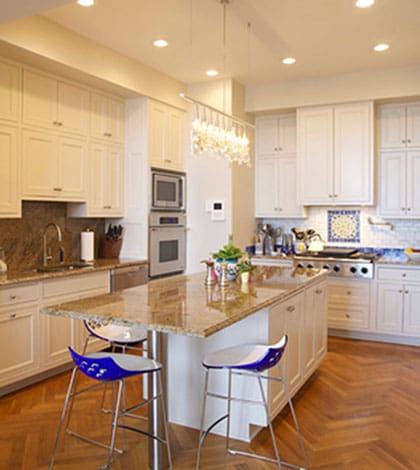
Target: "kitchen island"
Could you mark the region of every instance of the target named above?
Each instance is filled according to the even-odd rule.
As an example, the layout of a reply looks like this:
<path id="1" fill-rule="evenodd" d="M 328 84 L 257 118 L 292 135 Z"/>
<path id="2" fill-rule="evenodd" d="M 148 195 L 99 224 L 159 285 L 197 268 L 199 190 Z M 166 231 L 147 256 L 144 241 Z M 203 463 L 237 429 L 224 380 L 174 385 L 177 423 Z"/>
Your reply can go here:
<path id="1" fill-rule="evenodd" d="M 146 285 L 132 288 L 122 291 L 44 308 L 42 313 L 80 319 L 89 319 L 104 323 L 108 322 L 127 325 L 140 325 L 149 330 L 149 348 L 156 359 L 165 365 L 167 373 L 167 394 L 169 421 L 198 429 L 203 385 L 202 357 L 212 350 L 248 342 L 274 343 L 284 334 L 288 334 L 289 342 L 284 361 L 290 393 L 294 394 L 316 369 L 326 353 L 327 319 L 325 279 L 327 274 L 323 270 L 285 267 L 259 267 L 251 283 L 243 285 L 233 281 L 226 289 L 216 286 L 208 288 L 204 284 L 204 273 L 185 276 L 176 276 L 153 281 Z M 248 442 L 266 422 L 263 410 L 256 406 L 245 408 L 241 403 L 232 410 L 237 419 L 232 419 L 231 436 Z M 281 388 L 277 382 L 265 383 L 272 420 L 286 403 Z M 239 377 L 234 386 L 234 393 L 251 398 L 257 390 L 254 383 L 248 386 L 249 377 Z M 226 412 L 220 403 L 208 404 L 208 420 Z M 222 373 L 216 380 L 210 382 L 212 389 L 224 393 L 226 382 Z M 148 425 L 153 426 L 156 421 L 153 416 Z M 214 432 L 224 432 L 222 426 Z"/>

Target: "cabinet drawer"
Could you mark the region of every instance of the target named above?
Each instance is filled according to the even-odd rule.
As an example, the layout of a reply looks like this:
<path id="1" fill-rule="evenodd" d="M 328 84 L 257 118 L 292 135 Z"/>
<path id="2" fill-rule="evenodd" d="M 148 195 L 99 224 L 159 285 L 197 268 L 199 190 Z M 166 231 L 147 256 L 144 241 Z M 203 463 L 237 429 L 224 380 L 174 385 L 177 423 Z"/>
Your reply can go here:
<path id="1" fill-rule="evenodd" d="M 65 295 L 71 295 L 73 294 L 80 298 L 86 293 L 100 289 L 104 289 L 104 291 L 109 292 L 109 271 L 101 271 L 98 272 L 73 276 L 66 278 L 48 280 L 43 282 L 42 287 L 42 297 L 45 298 L 57 297 Z"/>
<path id="2" fill-rule="evenodd" d="M 365 281 L 354 281 L 342 283 L 331 281 L 328 285 L 328 304 L 331 305 L 341 306 L 341 307 L 349 305 L 362 305 L 364 306 L 369 305 L 370 299 L 370 283 Z"/>
<path id="3" fill-rule="evenodd" d="M 420 269 L 391 268 L 377 267 L 377 279 L 387 281 L 385 280 L 405 282 L 407 281 L 416 282 L 420 282 Z"/>
<path id="4" fill-rule="evenodd" d="M 0 308 L 7 307 L 25 302 L 36 301 L 38 298 L 38 284 L 16 284 L 16 285 L 0 288 Z"/>

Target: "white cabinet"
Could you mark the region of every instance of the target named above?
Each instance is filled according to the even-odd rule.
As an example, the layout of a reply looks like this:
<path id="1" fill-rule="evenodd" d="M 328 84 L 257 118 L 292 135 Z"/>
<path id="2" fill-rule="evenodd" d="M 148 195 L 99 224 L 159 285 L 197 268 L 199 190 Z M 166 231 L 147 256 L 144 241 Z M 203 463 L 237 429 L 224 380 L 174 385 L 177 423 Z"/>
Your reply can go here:
<path id="1" fill-rule="evenodd" d="M 412 103 L 410 104 L 402 104 L 384 105 L 379 107 L 379 118 L 380 128 L 379 145 L 382 150 L 386 149 L 391 150 L 414 147 L 420 147 L 420 103 Z"/>
<path id="2" fill-rule="evenodd" d="M 185 170 L 185 113 L 178 109 L 150 100 L 148 114 L 148 158 L 149 166 L 173 170 Z"/>
<path id="3" fill-rule="evenodd" d="M 38 283 L 29 283 L 0 288 L 0 386 L 6 385 L 11 382 L 17 381 L 37 372 L 39 365 L 38 307 Z"/>
<path id="4" fill-rule="evenodd" d="M 302 363 L 304 379 L 308 378 L 314 371 L 327 352 L 327 317 L 326 313 L 327 309 L 327 283 L 323 282 L 318 285 L 308 288 L 305 293 L 305 300 L 303 326 L 302 347 Z"/>
<path id="5" fill-rule="evenodd" d="M 258 158 L 274 157 L 286 154 L 296 154 L 296 116 L 294 113 L 281 116 L 260 117 L 256 119 L 256 154 Z"/>
<path id="6" fill-rule="evenodd" d="M 89 120 L 88 110 L 89 106 L 89 94 L 87 90 L 71 83 L 57 80 L 48 76 L 29 70 L 24 70 L 23 81 L 23 124 L 33 126 L 39 126 L 60 131 L 78 134 L 85 136 L 87 135 L 89 126 L 88 124 Z"/>
<path id="7" fill-rule="evenodd" d="M 86 141 L 73 137 L 25 129 L 22 133 L 22 199 L 53 199 L 65 201 L 86 199 L 87 148 Z"/>
<path id="8" fill-rule="evenodd" d="M 298 189 L 300 203 L 310 205 L 325 205 L 338 204 L 342 205 L 373 204 L 373 104 L 369 102 L 360 103 L 306 108 L 298 108 Z"/>
<path id="9" fill-rule="evenodd" d="M 297 203 L 296 172 L 296 157 L 284 157 L 282 158 L 265 158 L 256 161 L 256 168 L 255 173 L 256 177 L 255 204 L 255 217 L 274 217 L 278 218 L 297 217 L 305 217 L 305 208 Z"/>
<path id="10" fill-rule="evenodd" d="M 370 306 L 370 281 L 366 280 L 362 280 L 330 279 L 328 283 L 328 327 L 347 330 L 365 330 L 369 328 Z"/>
<path id="11" fill-rule="evenodd" d="M 258 118 L 256 122 L 255 195 L 255 217 L 262 217 L 291 218 L 305 217 L 305 211 L 303 206 L 298 204 L 297 199 L 296 164 L 296 114 L 288 114 L 283 116 L 278 116 Z"/>
<path id="12" fill-rule="evenodd" d="M 414 150 L 385 151 L 380 153 L 380 202 L 378 212 L 381 216 L 388 217 L 407 218 L 420 217 L 420 186 L 418 183 L 420 180 L 420 149 Z"/>
<path id="13" fill-rule="evenodd" d="M 124 190 L 123 186 L 124 176 L 124 160 L 123 147 L 116 145 L 109 145 L 93 142 L 90 147 L 90 152 L 89 171 L 90 175 L 87 202 L 86 204 L 72 204 L 68 205 L 68 215 L 71 217 L 93 217 L 124 216 Z"/>
<path id="14" fill-rule="evenodd" d="M 81 350 L 86 335 L 82 321 L 62 317 L 40 314 L 41 328 L 41 366 L 49 368 L 69 361 L 68 345 Z M 43 281 L 41 286 L 42 290 L 42 297 L 41 306 L 43 307 L 78 299 L 103 294 L 109 292 L 109 271 L 98 272 L 78 275 L 65 278 L 52 279 Z"/>
<path id="15" fill-rule="evenodd" d="M 7 217 L 7 218 L 16 217 L 20 217 L 21 213 L 20 194 L 19 168 L 18 147 L 18 131 L 16 126 L 8 125 L 0 123 L 0 218 Z"/>
<path id="16" fill-rule="evenodd" d="M 19 117 L 19 104 L 20 82 L 20 71 L 18 67 L 7 62 L 0 62 L 0 119 L 17 122 Z"/>
<path id="17" fill-rule="evenodd" d="M 376 331 L 381 332 L 406 335 L 420 337 L 420 270 L 416 269 L 392 268 L 379 267 L 378 272 L 377 295 L 376 324 Z"/>
<path id="18" fill-rule="evenodd" d="M 98 139 L 112 142 L 121 143 L 124 141 L 124 102 L 108 95 L 93 93 L 91 97 L 91 137 Z"/>

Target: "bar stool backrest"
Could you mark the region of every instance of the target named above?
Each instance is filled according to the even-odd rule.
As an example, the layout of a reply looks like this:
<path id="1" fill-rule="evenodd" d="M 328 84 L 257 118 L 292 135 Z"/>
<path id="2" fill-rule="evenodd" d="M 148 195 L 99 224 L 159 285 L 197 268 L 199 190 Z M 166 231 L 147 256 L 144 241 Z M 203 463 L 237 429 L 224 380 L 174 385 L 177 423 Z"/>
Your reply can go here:
<path id="1" fill-rule="evenodd" d="M 121 367 L 108 354 L 100 358 L 101 354 L 97 354 L 85 356 L 79 354 L 70 347 L 68 347 L 71 356 L 76 367 L 83 373 L 89 377 L 97 380 L 106 381 L 113 381 L 139 374 L 139 370 L 128 370 Z"/>
<path id="2" fill-rule="evenodd" d="M 238 368 L 257 371 L 261 372 L 270 368 L 276 365 L 280 360 L 284 353 L 288 340 L 287 335 L 284 335 L 276 344 L 272 345 L 268 345 L 265 353 L 258 361 L 240 366 Z"/>

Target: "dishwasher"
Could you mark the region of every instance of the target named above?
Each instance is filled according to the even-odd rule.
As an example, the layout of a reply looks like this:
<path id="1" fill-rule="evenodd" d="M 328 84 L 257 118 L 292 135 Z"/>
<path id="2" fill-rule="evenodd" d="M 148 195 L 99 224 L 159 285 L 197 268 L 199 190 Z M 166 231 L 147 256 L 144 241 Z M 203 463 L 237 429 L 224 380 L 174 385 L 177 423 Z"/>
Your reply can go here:
<path id="1" fill-rule="evenodd" d="M 147 264 L 132 266 L 115 268 L 111 270 L 110 275 L 111 292 L 112 292 L 140 285 L 146 284 L 148 281 L 148 269 Z"/>

